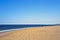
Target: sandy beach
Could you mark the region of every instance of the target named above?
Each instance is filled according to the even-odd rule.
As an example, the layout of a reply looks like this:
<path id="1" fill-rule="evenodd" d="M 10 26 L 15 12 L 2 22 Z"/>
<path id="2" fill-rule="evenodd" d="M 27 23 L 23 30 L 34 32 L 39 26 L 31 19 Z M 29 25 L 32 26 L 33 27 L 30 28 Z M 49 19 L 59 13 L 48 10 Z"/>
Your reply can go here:
<path id="1" fill-rule="evenodd" d="M 8 32 L 2 33 L 0 35 L 0 40 L 60 40 L 60 26 L 48 26 L 46 27 L 39 27 L 33 28 L 29 28 L 18 30 Z"/>

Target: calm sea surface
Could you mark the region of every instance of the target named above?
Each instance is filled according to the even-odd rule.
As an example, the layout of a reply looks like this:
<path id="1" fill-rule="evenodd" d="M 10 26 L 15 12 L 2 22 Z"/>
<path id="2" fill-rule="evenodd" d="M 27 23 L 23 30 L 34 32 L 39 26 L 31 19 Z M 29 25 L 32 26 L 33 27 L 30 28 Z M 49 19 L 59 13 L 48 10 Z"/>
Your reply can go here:
<path id="1" fill-rule="evenodd" d="M 0 32 L 2 30 L 13 29 L 21 28 L 32 27 L 39 27 L 48 26 L 52 26 L 50 25 L 0 25 Z"/>

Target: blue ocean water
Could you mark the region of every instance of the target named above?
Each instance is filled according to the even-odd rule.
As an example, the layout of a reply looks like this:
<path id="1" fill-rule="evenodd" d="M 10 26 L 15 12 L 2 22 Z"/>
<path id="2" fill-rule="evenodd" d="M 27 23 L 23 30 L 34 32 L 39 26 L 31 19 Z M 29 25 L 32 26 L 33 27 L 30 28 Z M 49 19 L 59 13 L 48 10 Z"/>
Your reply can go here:
<path id="1" fill-rule="evenodd" d="M 49 26 L 53 26 L 51 25 L 0 25 L 0 31 L 3 30 L 13 29 L 22 28 L 33 27 L 38 27 Z"/>

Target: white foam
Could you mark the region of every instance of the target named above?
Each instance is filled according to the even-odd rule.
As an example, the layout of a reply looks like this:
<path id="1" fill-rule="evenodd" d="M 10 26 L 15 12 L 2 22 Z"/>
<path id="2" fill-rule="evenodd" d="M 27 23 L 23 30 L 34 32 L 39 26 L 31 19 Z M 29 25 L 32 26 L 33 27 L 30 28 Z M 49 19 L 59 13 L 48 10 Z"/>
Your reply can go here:
<path id="1" fill-rule="evenodd" d="M 17 30 L 21 30 L 23 28 L 18 28 L 20 29 L 14 29 L 2 30 L 0 32 L 7 32 Z"/>

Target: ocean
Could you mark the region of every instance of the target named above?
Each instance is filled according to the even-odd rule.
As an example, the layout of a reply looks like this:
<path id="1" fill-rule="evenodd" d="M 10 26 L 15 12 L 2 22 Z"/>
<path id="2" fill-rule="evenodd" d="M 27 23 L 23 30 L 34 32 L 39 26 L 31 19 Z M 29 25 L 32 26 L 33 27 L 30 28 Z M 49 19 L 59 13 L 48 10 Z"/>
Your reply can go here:
<path id="1" fill-rule="evenodd" d="M 53 26 L 51 25 L 39 25 L 41 24 L 37 25 L 36 24 L 34 25 L 0 25 L 0 31 L 3 30 L 14 29 L 22 28 L 33 27 L 38 27 L 49 26 Z"/>

